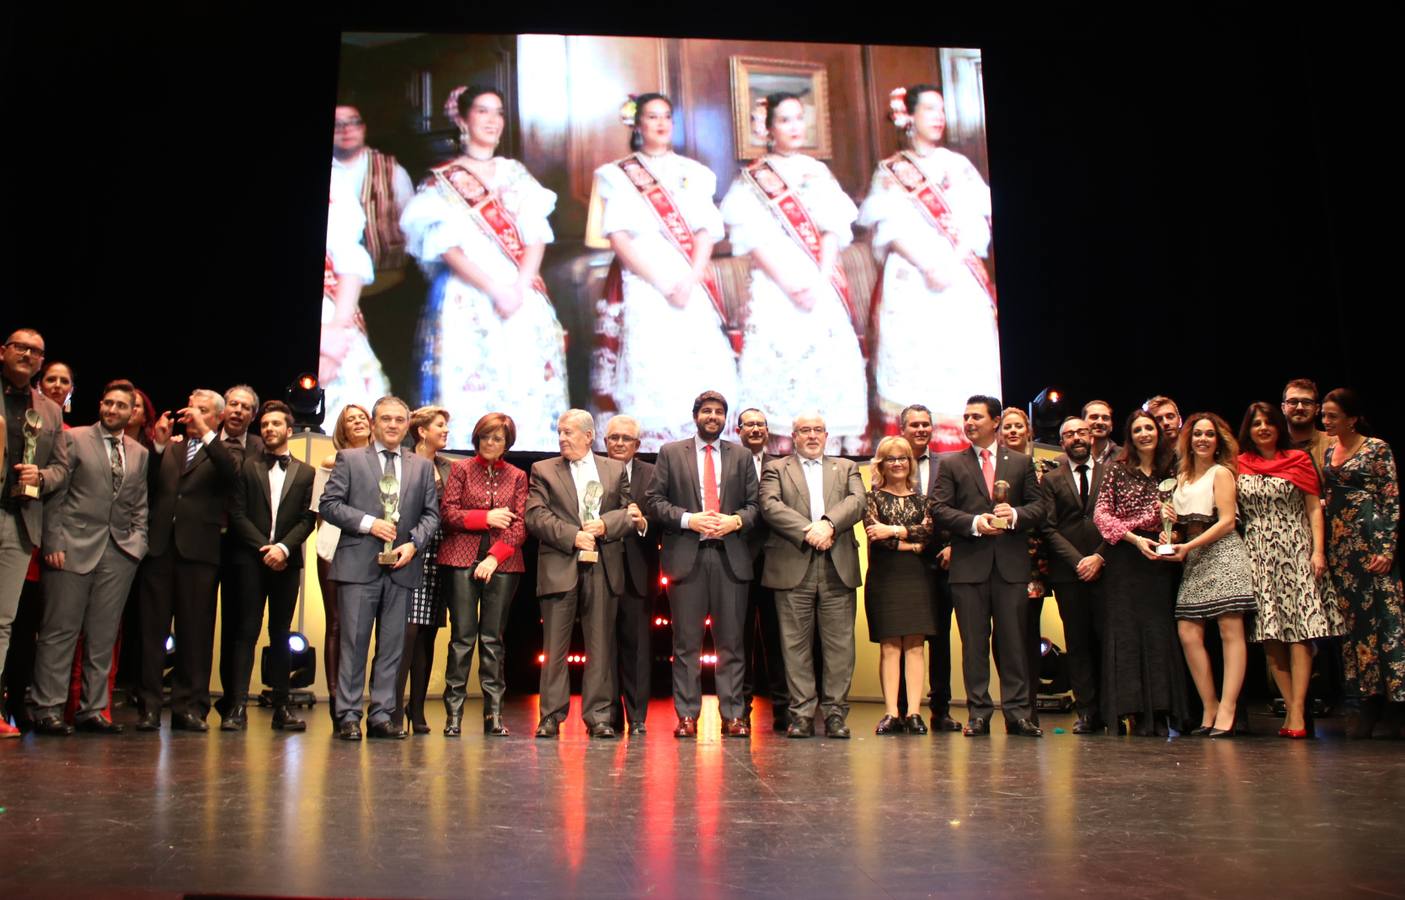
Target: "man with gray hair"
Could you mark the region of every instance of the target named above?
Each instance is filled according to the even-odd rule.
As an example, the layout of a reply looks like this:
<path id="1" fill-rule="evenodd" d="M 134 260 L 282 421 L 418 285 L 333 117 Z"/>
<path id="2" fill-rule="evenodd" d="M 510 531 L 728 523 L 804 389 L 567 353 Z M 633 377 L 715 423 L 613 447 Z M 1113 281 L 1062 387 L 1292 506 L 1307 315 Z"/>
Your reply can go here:
<path id="1" fill-rule="evenodd" d="M 240 585 L 235 570 L 240 552 L 240 543 L 227 527 L 223 531 L 221 554 L 222 563 L 219 580 L 221 632 L 220 663 L 220 681 L 222 687 L 238 681 L 236 662 L 240 655 L 236 648 L 236 640 L 242 626 L 238 602 L 230 600 L 243 595 L 244 587 Z M 217 439 L 228 450 L 236 465 L 236 471 L 241 470 L 246 460 L 259 459 L 264 451 L 263 439 L 251 428 L 260 402 L 257 393 L 248 384 L 238 384 L 227 389 L 223 396 L 224 404 Z M 232 710 L 244 707 L 245 697 L 226 695 L 215 705 L 222 717 L 228 718 Z"/>
<path id="2" fill-rule="evenodd" d="M 223 396 L 224 403 L 218 439 L 223 442 L 240 465 L 247 459 L 256 459 L 263 451 L 263 444 L 260 436 L 250 429 L 259 406 L 259 397 L 250 385 L 240 384 L 227 389 Z"/>
<path id="3" fill-rule="evenodd" d="M 631 734 L 645 735 L 647 709 L 651 694 L 651 632 L 654 604 L 659 592 L 659 543 L 657 533 L 651 532 L 646 521 L 643 530 L 633 530 L 624 537 L 626 586 L 619 603 L 616 628 L 619 696 L 613 706 L 614 727 L 621 732 L 627 723 Z M 615 415 L 608 420 L 605 429 L 605 444 L 608 457 L 623 464 L 634 497 L 640 496 L 653 477 L 654 465 L 635 457 L 640 445 L 640 424 L 629 415 Z"/>

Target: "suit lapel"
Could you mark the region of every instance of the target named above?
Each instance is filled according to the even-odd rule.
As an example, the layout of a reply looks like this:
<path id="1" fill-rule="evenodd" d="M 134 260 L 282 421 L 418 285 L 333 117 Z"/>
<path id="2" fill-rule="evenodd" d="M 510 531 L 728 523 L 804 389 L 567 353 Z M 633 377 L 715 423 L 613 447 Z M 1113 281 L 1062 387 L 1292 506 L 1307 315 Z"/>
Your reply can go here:
<path id="1" fill-rule="evenodd" d="M 686 481 L 691 488 L 690 496 L 697 507 L 697 511 L 701 511 L 703 507 L 703 497 L 699 475 L 699 451 L 697 438 L 695 437 L 687 440 L 683 446 L 686 464 L 684 468 Z"/>
<path id="2" fill-rule="evenodd" d="M 291 458 L 284 474 L 284 479 L 279 499 L 280 509 L 283 507 L 283 501 L 286 500 L 292 488 L 298 469 L 302 464 L 295 458 Z M 267 476 L 267 467 L 264 466 L 265 479 Z"/>
<path id="3" fill-rule="evenodd" d="M 987 501 L 991 501 L 990 493 L 987 488 L 979 457 L 979 451 L 972 445 L 967 452 L 962 455 L 968 465 L 972 470 L 980 493 Z M 998 463 L 996 469 L 998 479 Z"/>
<path id="4" fill-rule="evenodd" d="M 719 439 L 716 443 L 719 481 L 719 511 L 727 508 L 728 490 L 731 479 L 727 476 L 728 468 L 727 464 L 730 448 L 727 443 Z"/>
<path id="5" fill-rule="evenodd" d="M 1095 504 L 1100 488 L 1106 464 L 1097 464 L 1092 467 L 1091 476 L 1091 480 L 1088 497 L 1088 502 L 1085 508 L 1085 512 L 1091 512 Z"/>
<path id="6" fill-rule="evenodd" d="M 808 518 L 810 507 L 810 498 L 808 484 L 804 474 L 804 467 L 798 456 L 792 455 L 786 458 L 784 469 L 801 498 L 802 510 Z"/>
<path id="7" fill-rule="evenodd" d="M 557 463 L 555 467 L 558 484 L 563 499 L 570 500 L 565 505 L 570 515 L 570 520 L 579 525 L 583 524 L 580 517 L 580 499 L 570 469 L 570 463 L 562 456 L 557 458 Z"/>
<path id="8" fill-rule="evenodd" d="M 837 484 L 837 462 L 832 458 L 822 456 L 821 461 L 823 477 L 823 499 L 822 504 L 823 508 L 827 509 L 840 498 L 834 497 Z"/>

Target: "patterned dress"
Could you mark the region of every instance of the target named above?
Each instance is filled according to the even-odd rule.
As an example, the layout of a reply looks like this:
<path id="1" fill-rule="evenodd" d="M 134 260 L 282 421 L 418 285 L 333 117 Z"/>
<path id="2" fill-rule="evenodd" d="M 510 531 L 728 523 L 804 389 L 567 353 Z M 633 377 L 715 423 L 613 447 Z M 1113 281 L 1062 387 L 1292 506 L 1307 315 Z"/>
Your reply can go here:
<path id="1" fill-rule="evenodd" d="M 865 588 L 865 610 L 871 641 L 936 633 L 936 612 L 931 599 L 931 574 L 922 555 L 897 549 L 898 539 L 889 539 L 869 543 L 869 563 Z M 915 494 L 901 496 L 880 490 L 868 492 L 865 525 L 877 523 L 906 527 L 908 531 L 907 543 L 924 543 L 932 538 L 932 525 L 925 496 Z"/>
<path id="2" fill-rule="evenodd" d="M 1255 642 L 1269 641 L 1298 642 L 1344 634 L 1344 627 L 1331 577 L 1316 578 L 1311 566 L 1312 536 L 1306 504 L 1319 502 L 1316 496 L 1306 494 L 1286 478 L 1259 474 L 1240 474 L 1238 481 L 1239 512 L 1244 525 L 1244 539 L 1250 557 L 1253 588 L 1257 607 L 1251 638 Z"/>
<path id="3" fill-rule="evenodd" d="M 446 608 L 441 591 L 441 583 L 437 556 L 443 533 L 442 528 L 436 529 L 423 551 L 423 574 L 421 582 L 413 589 L 407 623 L 437 629 L 445 624 Z M 436 458 L 434 468 L 437 497 L 442 498 L 444 485 L 449 467 L 449 460 Z"/>
<path id="4" fill-rule="evenodd" d="M 1176 602 L 1175 617 L 1179 619 L 1205 620 L 1227 615 L 1253 613 L 1256 609 L 1250 561 L 1243 541 L 1237 532 L 1231 531 L 1212 543 L 1193 549 L 1186 555 L 1181 583 Z M 1213 487 L 1217 470 L 1224 467 L 1215 464 L 1194 481 L 1181 479 L 1173 495 L 1173 503 L 1180 527 L 1199 525 L 1209 529 L 1218 520 Z"/>
<path id="5" fill-rule="evenodd" d="M 1391 702 L 1405 702 L 1405 612 L 1402 608 L 1402 585 L 1396 553 L 1399 512 L 1399 491 L 1396 469 L 1388 443 L 1368 437 L 1357 453 L 1338 466 L 1331 464 L 1336 442 L 1329 446 L 1323 471 L 1327 503 L 1327 550 L 1329 569 L 1338 594 L 1346 630 L 1342 650 L 1348 694 L 1360 697 L 1383 696 Z M 1391 570 L 1384 574 L 1373 574 L 1364 569 L 1369 556 L 1382 553 L 1392 560 Z"/>

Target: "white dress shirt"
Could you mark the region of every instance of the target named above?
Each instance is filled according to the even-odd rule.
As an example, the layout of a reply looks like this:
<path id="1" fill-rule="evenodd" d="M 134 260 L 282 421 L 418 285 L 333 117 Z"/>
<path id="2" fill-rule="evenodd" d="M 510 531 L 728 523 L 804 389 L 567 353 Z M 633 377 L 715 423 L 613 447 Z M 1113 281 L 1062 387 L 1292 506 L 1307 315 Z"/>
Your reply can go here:
<path id="1" fill-rule="evenodd" d="M 270 532 L 268 536 L 270 543 L 274 543 L 276 537 L 277 519 L 277 514 L 287 473 L 281 465 L 275 464 L 268 469 L 268 477 L 270 488 Z M 274 545 L 282 550 L 285 556 L 291 555 L 289 549 L 282 542 L 278 542 Z M 263 460 L 259 460 L 262 465 Z"/>
<path id="2" fill-rule="evenodd" d="M 810 459 L 798 455 L 805 479 L 809 496 L 810 518 L 813 523 L 823 518 L 824 514 L 823 479 L 824 458 Z"/>

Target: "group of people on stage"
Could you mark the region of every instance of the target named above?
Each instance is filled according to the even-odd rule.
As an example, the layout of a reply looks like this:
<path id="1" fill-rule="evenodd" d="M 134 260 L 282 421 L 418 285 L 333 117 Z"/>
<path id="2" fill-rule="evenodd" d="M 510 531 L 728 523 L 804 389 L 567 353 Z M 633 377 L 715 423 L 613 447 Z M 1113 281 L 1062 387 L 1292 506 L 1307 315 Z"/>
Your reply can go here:
<path id="1" fill-rule="evenodd" d="M 884 712 L 878 734 L 924 733 L 923 680 L 929 680 L 933 728 L 987 735 L 995 713 L 987 664 L 993 647 L 1006 731 L 1037 738 L 1042 600 L 1052 590 L 1064 625 L 1079 735 L 1120 728 L 1136 734 L 1234 734 L 1248 641 L 1262 642 L 1286 710 L 1280 736 L 1312 735 L 1308 688 L 1315 650 L 1339 642 L 1351 734 L 1367 738 L 1382 717 L 1397 735 L 1405 705 L 1405 617 L 1396 551 L 1399 488 L 1390 447 L 1371 435 L 1355 392 L 1337 388 L 1320 401 L 1312 381 L 1290 381 L 1280 404 L 1252 403 L 1236 432 L 1214 412 L 1183 416 L 1170 398 L 1155 397 L 1126 417 L 1121 447 L 1113 439 L 1113 408 L 1097 399 L 1059 425 L 1060 457 L 1036 460 L 1027 415 L 983 394 L 964 405 L 965 450 L 934 454 L 932 411 L 910 403 L 873 455 L 868 489 L 855 461 L 825 452 L 831 434 L 820 410 L 791 416 L 791 454 L 770 456 L 769 420 L 758 406 L 731 413 L 727 396 L 708 389 L 691 401 L 692 435 L 663 445 L 652 464 L 638 457 L 642 423 L 625 413 L 607 421 L 604 456 L 594 453 L 595 417 L 567 409 L 552 424 L 561 453 L 522 471 L 504 459 L 520 436 L 514 416 L 493 410 L 474 420 L 470 458 L 444 458 L 454 415 L 442 405 L 412 409 L 393 395 L 340 409 L 333 432 L 335 452 L 311 465 L 288 454 L 293 414 L 280 400 L 261 403 L 249 387 L 192 391 L 187 408 L 160 414 L 128 380 L 105 384 L 95 424 L 69 429 L 58 404 L 72 389 L 72 368 L 55 378 L 40 333 L 19 328 L 3 344 L 5 482 L 0 498 L 0 651 L 10 708 L 42 734 L 121 733 L 109 714 L 112 667 L 123 614 L 138 618 L 137 730 L 160 729 L 168 638 L 175 622 L 170 727 L 203 732 L 212 705 L 224 731 L 244 731 L 254 649 L 267 611 L 273 729 L 305 730 L 289 706 L 289 636 L 306 542 L 313 536 L 327 619 L 325 658 L 337 736 L 399 738 L 429 731 L 424 711 L 437 629 L 449 623 L 444 735 L 461 736 L 470 661 L 478 649 L 485 734 L 505 737 L 505 626 L 523 572 L 526 537 L 537 539 L 536 577 L 544 646 L 536 737 L 556 736 L 569 708 L 568 649 L 579 617 L 586 645 L 581 715 L 593 739 L 645 733 L 650 687 L 652 598 L 667 577 L 676 737 L 697 735 L 704 635 L 710 623 L 723 734 L 748 737 L 754 696 L 770 697 L 773 728 L 790 736 L 845 738 L 855 654 L 856 591 L 862 584 L 870 639 L 879 645 Z M 967 722 L 951 717 L 949 633 L 953 612 L 961 638 Z M 42 583 L 42 613 L 32 634 L 10 634 L 26 577 Z M 209 693 L 218 587 L 221 622 L 220 700 Z M 1203 635 L 1211 625 L 1220 634 L 1223 676 L 1217 686 Z M 14 671 L 15 649 L 32 647 L 32 683 Z M 1201 720 L 1188 720 L 1187 667 L 1201 702 Z M 869 556 L 865 581 L 855 527 L 863 525 Z M 19 733 L 0 718 L 0 736 Z M 721 438 L 731 424 L 741 443 Z"/>
<path id="2" fill-rule="evenodd" d="M 907 136 L 907 148 L 878 164 L 862 207 L 854 205 L 824 163 L 803 153 L 807 129 L 801 97 L 779 92 L 759 101 L 752 119 L 769 152 L 741 170 L 716 206 L 717 173 L 673 151 L 674 102 L 658 92 L 631 98 L 620 113 L 631 132 L 630 154 L 596 169 L 595 186 L 602 204 L 601 229 L 614 252 L 590 367 L 592 405 L 602 427 L 611 412 L 630 410 L 647 453 L 692 432 L 687 403 L 704 388 L 750 398 L 784 436 L 794 410 L 824 405 L 830 420 L 829 449 L 853 453 L 865 446 L 871 420 L 866 363 L 859 335 L 868 328 L 879 416 L 891 426 L 908 395 L 929 395 L 954 435 L 963 398 L 973 391 L 997 392 L 1000 380 L 994 289 L 984 262 L 990 244 L 990 190 L 969 160 L 941 145 L 946 123 L 942 95 L 933 85 L 921 84 L 891 92 L 891 120 Z M 478 86 L 454 90 L 445 110 L 461 131 L 461 155 L 431 168 L 416 194 L 395 159 L 366 146 L 366 125 L 355 105 L 337 106 L 327 245 L 321 373 L 330 408 L 388 392 L 358 312 L 360 291 L 410 253 L 433 282 L 419 329 L 415 394 L 421 402 L 460 410 L 449 442 L 465 447 L 476 418 L 492 410 L 514 408 L 521 445 L 535 450 L 552 446 L 556 418 L 568 405 L 564 334 L 539 272 L 557 198 L 516 161 L 496 155 L 506 122 L 502 92 Z M 872 252 L 884 269 L 865 323 L 838 258 L 857 225 L 872 230 Z M 709 266 L 715 244 L 725 238 L 751 262 L 750 301 L 743 316 L 731 314 Z M 830 377 L 821 382 L 806 376 L 822 360 Z"/>

